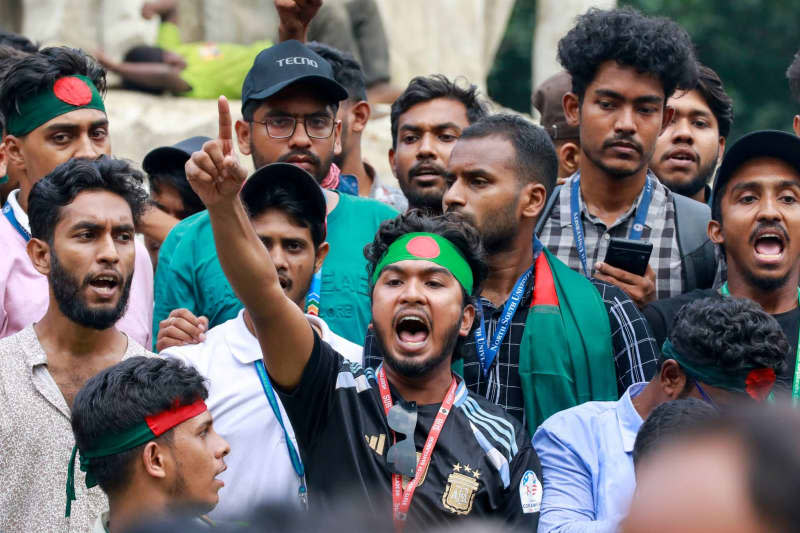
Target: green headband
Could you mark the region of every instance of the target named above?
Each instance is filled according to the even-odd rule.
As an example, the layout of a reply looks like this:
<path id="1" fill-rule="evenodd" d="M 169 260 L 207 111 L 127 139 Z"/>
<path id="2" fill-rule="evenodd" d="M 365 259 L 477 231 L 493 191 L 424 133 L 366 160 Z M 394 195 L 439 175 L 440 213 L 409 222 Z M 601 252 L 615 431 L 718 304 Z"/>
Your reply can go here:
<path id="1" fill-rule="evenodd" d="M 24 136 L 55 117 L 80 109 L 95 109 L 105 112 L 104 104 L 101 96 L 95 85 L 88 77 L 81 75 L 73 75 L 59 78 L 54 85 L 27 99 L 7 119 L 6 129 L 8 134 L 16 136 Z"/>
<path id="2" fill-rule="evenodd" d="M 187 405 L 175 405 L 170 409 L 156 415 L 145 417 L 144 421 L 123 432 L 105 435 L 99 439 L 94 449 L 85 451 L 81 450 L 79 462 L 81 471 L 85 473 L 85 483 L 87 488 L 91 488 L 97 485 L 97 480 L 89 469 L 92 459 L 115 455 L 133 449 L 158 437 L 179 424 L 206 411 L 207 407 L 202 399 Z M 74 484 L 75 461 L 78 450 L 77 445 L 73 447 L 70 459 L 66 487 L 67 500 L 65 516 L 69 517 L 71 513 L 71 502 L 76 499 Z"/>
<path id="3" fill-rule="evenodd" d="M 387 266 L 405 260 L 419 260 L 432 262 L 446 268 L 459 282 L 468 294 L 472 294 L 473 284 L 473 276 L 472 271 L 462 252 L 451 242 L 438 234 L 430 233 L 409 233 L 399 238 L 392 243 L 376 266 L 371 283 L 375 284 L 383 269 Z"/>
<path id="4" fill-rule="evenodd" d="M 746 393 L 757 401 L 762 401 L 770 392 L 776 378 L 773 368 L 753 368 L 743 369 L 736 372 L 727 372 L 717 367 L 698 367 L 687 361 L 675 348 L 668 338 L 662 346 L 662 354 L 667 358 L 674 359 L 688 375 L 694 379 L 710 386 L 730 391 Z"/>

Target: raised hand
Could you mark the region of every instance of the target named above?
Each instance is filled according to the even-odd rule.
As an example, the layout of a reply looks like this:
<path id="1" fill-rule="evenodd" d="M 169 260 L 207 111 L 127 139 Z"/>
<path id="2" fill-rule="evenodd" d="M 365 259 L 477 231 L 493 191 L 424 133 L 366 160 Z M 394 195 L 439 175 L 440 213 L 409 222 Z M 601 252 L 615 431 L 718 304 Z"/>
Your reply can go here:
<path id="1" fill-rule="evenodd" d="M 281 41 L 292 39 L 296 39 L 305 42 L 308 27 L 311 21 L 318 11 L 322 4 L 322 0 L 274 0 L 275 7 L 279 16 L 279 37 Z"/>
<path id="2" fill-rule="evenodd" d="M 219 133 L 217 139 L 206 142 L 200 151 L 194 152 L 185 165 L 187 179 L 195 192 L 209 209 L 218 204 L 228 202 L 236 198 L 247 175 L 247 171 L 239 162 L 233 149 L 232 122 L 228 101 L 224 96 L 220 96 L 218 102 L 219 124 Z"/>

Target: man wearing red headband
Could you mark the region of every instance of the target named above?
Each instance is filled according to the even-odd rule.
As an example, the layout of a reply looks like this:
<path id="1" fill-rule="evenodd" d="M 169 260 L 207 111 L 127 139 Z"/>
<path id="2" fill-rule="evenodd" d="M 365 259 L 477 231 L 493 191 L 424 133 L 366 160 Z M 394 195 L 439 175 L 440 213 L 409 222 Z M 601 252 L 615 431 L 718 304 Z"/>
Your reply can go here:
<path id="1" fill-rule="evenodd" d="M 386 358 L 376 372 L 349 361 L 320 339 L 296 304 L 284 293 L 273 261 L 251 225 L 238 194 L 246 174 L 229 150 L 214 168 L 199 172 L 187 165 L 187 178 L 207 207 L 222 268 L 250 314 L 267 369 L 295 431 L 308 482 L 308 500 L 311 511 L 325 511 L 340 494 L 353 494 L 366 511 L 393 522 L 399 532 L 405 524 L 428 527 L 469 517 L 493 517 L 533 531 L 536 527 L 542 494 L 538 461 L 522 425 L 490 402 L 467 391 L 464 382 L 450 371 L 464 338 L 471 333 L 475 313 L 474 298 L 486 273 L 477 232 L 454 215 L 426 218 L 415 209 L 382 224 L 372 243 L 366 247 L 374 328 Z"/>
<path id="2" fill-rule="evenodd" d="M 196 370 L 177 360 L 135 357 L 108 368 L 90 379 L 76 396 L 73 406 L 72 424 L 76 445 L 70 464 L 70 474 L 74 469 L 75 459 L 79 457 L 81 471 L 85 472 L 87 488 L 98 484 L 109 497 L 109 510 L 98 519 L 94 531 L 98 533 L 118 533 L 126 530 L 138 521 L 170 513 L 199 514 L 211 510 L 218 502 L 218 491 L 225 484 L 216 477 L 226 468 L 223 458 L 230 452 L 229 444 L 214 431 L 211 415 L 204 401 L 208 394 L 204 379 Z M 69 474 L 67 484 L 67 514 L 75 497 L 74 478 Z"/>

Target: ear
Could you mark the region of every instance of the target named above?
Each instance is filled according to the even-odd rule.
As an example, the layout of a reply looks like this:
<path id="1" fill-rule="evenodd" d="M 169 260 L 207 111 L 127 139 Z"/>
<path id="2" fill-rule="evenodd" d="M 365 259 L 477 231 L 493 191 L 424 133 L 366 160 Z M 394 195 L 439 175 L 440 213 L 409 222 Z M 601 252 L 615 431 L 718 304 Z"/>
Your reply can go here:
<path id="1" fill-rule="evenodd" d="M 664 132 L 669 125 L 671 123 L 675 113 L 675 108 L 665 105 L 663 109 L 661 131 L 660 129 L 659 135 Z"/>
<path id="2" fill-rule="evenodd" d="M 398 174 L 397 171 L 395 164 L 395 151 L 392 147 L 388 151 L 388 157 L 390 166 L 393 176 L 397 179 Z"/>
<path id="3" fill-rule="evenodd" d="M 6 164 L 21 168 L 25 168 L 25 159 L 21 145 L 21 140 L 15 136 L 11 135 L 6 135 L 3 139 L 4 150 L 8 159 Z"/>
<path id="4" fill-rule="evenodd" d="M 459 330 L 459 336 L 464 337 L 468 336 L 472 328 L 476 313 L 475 308 L 473 304 L 469 304 L 463 309 L 462 313 L 461 322 Z"/>
<path id="5" fill-rule="evenodd" d="M 167 477 L 167 469 L 166 467 L 167 459 L 165 455 L 165 448 L 153 441 L 149 441 L 146 445 L 142 453 L 142 462 L 145 471 L 148 475 L 159 479 L 163 479 Z"/>
<path id="6" fill-rule="evenodd" d="M 341 139 L 342 121 L 337 119 L 334 129 L 334 155 L 340 155 L 342 151 Z"/>
<path id="7" fill-rule="evenodd" d="M 363 132 L 371 115 L 371 107 L 367 101 L 360 101 L 349 107 L 349 112 L 351 116 L 350 117 L 351 130 L 354 132 L 359 133 Z"/>
<path id="8" fill-rule="evenodd" d="M 568 91 L 562 98 L 562 105 L 567 123 L 572 126 L 579 126 L 580 120 L 580 101 L 578 95 Z"/>
<path id="9" fill-rule="evenodd" d="M 800 137 L 800 115 L 795 115 L 793 121 L 793 129 L 796 135 Z"/>
<path id="10" fill-rule="evenodd" d="M 667 359 L 662 365 L 659 375 L 659 379 L 663 393 L 671 400 L 678 399 L 686 387 L 687 380 L 687 376 L 674 359 Z"/>
<path id="11" fill-rule="evenodd" d="M 5 143 L 0 141 L 0 178 L 6 175 L 7 171 L 7 158 L 5 150 Z"/>
<path id="12" fill-rule="evenodd" d="M 579 159 L 580 149 L 577 143 L 569 141 L 562 144 L 558 151 L 558 155 L 561 165 L 567 172 L 567 176 L 574 174 L 579 168 Z"/>
<path id="13" fill-rule="evenodd" d="M 322 266 L 324 261 L 328 254 L 329 250 L 329 242 L 324 242 L 319 245 L 316 252 L 316 256 L 314 268 L 315 273 L 319 271 Z"/>
<path id="14" fill-rule="evenodd" d="M 546 189 L 543 184 L 536 182 L 532 182 L 525 185 L 520 192 L 520 207 L 522 216 L 526 218 L 536 220 L 539 216 L 545 205 L 546 201 Z"/>
<path id="15" fill-rule="evenodd" d="M 235 124 L 235 128 L 238 146 L 241 154 L 247 156 L 251 155 L 251 149 L 252 123 L 248 123 L 238 119 Z"/>
<path id="16" fill-rule="evenodd" d="M 710 240 L 715 244 L 724 244 L 724 236 L 722 231 L 722 227 L 719 221 L 713 219 L 709 221 L 707 231 Z"/>
<path id="17" fill-rule="evenodd" d="M 26 251 L 35 269 L 41 274 L 45 276 L 49 275 L 51 268 L 50 264 L 51 260 L 50 247 L 48 243 L 40 239 L 35 238 L 31 238 L 26 245 Z"/>

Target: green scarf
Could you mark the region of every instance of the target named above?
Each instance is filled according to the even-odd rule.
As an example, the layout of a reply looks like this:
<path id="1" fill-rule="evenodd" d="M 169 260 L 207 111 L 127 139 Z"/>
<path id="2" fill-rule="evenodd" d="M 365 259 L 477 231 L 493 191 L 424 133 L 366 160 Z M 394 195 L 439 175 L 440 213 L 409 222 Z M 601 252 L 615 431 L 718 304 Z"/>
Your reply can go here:
<path id="1" fill-rule="evenodd" d="M 523 392 L 528 430 L 531 435 L 546 418 L 557 412 L 588 401 L 613 401 L 618 399 L 616 375 L 608 314 L 600 295 L 589 280 L 571 269 L 545 249 L 535 261 L 534 297 L 527 318 L 520 349 L 519 371 Z"/>

